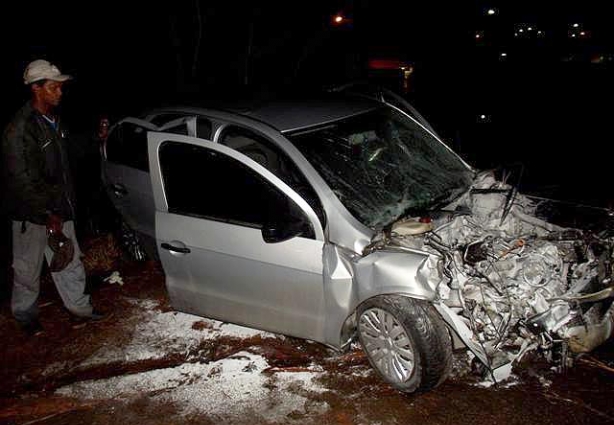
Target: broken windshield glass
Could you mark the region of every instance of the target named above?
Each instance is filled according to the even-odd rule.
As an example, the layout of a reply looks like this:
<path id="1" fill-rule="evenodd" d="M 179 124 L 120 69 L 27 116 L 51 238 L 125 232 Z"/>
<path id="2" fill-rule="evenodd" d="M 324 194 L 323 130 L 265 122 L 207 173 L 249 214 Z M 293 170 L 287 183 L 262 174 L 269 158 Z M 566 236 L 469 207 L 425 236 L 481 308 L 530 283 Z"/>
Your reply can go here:
<path id="1" fill-rule="evenodd" d="M 362 223 L 374 229 L 379 229 L 401 217 L 408 210 L 428 210 L 453 199 L 469 187 L 473 173 L 460 159 L 415 122 L 398 112 L 388 108 L 380 108 L 321 127 L 293 133 L 288 136 L 322 176 L 346 208 Z"/>

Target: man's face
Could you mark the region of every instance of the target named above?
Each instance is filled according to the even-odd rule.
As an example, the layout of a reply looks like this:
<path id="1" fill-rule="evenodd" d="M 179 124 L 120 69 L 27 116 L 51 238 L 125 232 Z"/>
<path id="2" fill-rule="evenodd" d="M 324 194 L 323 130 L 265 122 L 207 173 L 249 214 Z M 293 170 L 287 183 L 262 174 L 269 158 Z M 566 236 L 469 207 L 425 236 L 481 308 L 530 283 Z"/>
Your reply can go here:
<path id="1" fill-rule="evenodd" d="M 62 90 L 63 82 L 48 80 L 40 87 L 41 100 L 47 104 L 51 106 L 57 106 L 60 104 L 62 96 Z"/>

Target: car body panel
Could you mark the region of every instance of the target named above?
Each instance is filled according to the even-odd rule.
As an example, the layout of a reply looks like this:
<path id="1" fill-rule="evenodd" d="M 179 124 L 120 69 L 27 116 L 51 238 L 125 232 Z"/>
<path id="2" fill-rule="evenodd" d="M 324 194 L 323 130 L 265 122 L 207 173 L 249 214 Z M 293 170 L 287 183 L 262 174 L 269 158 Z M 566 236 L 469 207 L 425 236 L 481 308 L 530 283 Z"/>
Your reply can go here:
<path id="1" fill-rule="evenodd" d="M 151 132 L 149 136 L 149 146 L 152 168 L 151 173 L 156 202 L 156 234 L 160 257 L 165 269 L 167 286 L 174 306 L 180 310 L 299 337 L 321 340 L 324 318 L 322 264 L 323 231 L 315 213 L 308 204 L 280 180 L 255 162 L 229 148 L 205 140 L 170 134 Z M 299 237 L 277 243 L 265 243 L 260 229 L 207 219 L 170 213 L 165 193 L 158 152 L 162 144 L 168 141 L 194 144 L 230 157 L 257 172 L 296 202 L 316 229 L 314 239 Z M 191 249 L 187 254 L 172 252 L 159 248 L 164 243 Z"/>
<path id="2" fill-rule="evenodd" d="M 303 199 L 274 175 L 254 161 L 228 147 L 205 140 L 165 133 L 150 132 L 148 136 L 152 183 L 156 205 L 156 229 L 158 250 L 166 273 L 167 285 L 173 306 L 179 310 L 293 336 L 311 339 L 337 348 L 348 342 L 349 335 L 344 332 L 344 327 L 359 304 L 369 298 L 384 293 L 399 293 L 423 299 L 433 299 L 432 288 L 416 279 L 418 268 L 426 255 L 418 253 L 395 253 L 387 256 L 380 252 L 363 257 L 326 239 L 316 214 Z M 317 229 L 314 240 L 298 237 L 279 243 L 264 243 L 260 230 L 212 220 L 170 213 L 164 189 L 158 153 L 161 145 L 167 141 L 183 142 L 205 147 L 228 156 L 248 166 L 274 184 L 299 205 Z M 186 254 L 173 252 L 160 248 L 163 243 L 191 250 Z M 326 228 L 328 232 L 338 223 L 334 222 Z M 335 210 L 330 205 L 327 214 Z"/>
<path id="3" fill-rule="evenodd" d="M 148 172 L 117 162 L 107 160 L 106 144 L 103 151 L 105 160 L 102 169 L 102 178 L 108 195 L 115 207 L 120 213 L 125 222 L 134 230 L 150 237 L 155 237 L 154 214 L 155 209 L 152 193 L 151 180 Z M 124 124 L 132 124 L 146 131 L 157 129 L 157 127 L 147 121 L 132 117 L 128 117 L 115 124 L 110 131 L 115 131 Z"/>

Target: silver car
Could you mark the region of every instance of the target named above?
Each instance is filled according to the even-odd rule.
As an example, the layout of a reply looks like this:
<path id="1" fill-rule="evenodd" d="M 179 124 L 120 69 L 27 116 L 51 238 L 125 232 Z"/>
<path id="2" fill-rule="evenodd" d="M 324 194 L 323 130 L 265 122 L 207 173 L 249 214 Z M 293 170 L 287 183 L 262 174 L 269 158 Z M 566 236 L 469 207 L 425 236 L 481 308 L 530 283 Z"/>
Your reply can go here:
<path id="1" fill-rule="evenodd" d="M 351 88 L 311 98 L 230 104 L 216 107 L 168 107 L 151 110 L 138 118 L 126 118 L 115 124 L 105 147 L 102 175 L 114 203 L 127 224 L 145 240 L 152 240 L 164 268 L 170 300 L 177 310 L 319 342 L 341 350 L 358 337 L 370 362 L 383 379 L 402 392 L 424 391 L 443 383 L 449 372 L 453 347 L 466 347 L 493 379 L 502 379 L 526 353 L 533 350 L 568 366 L 576 354 L 589 351 L 611 335 L 612 235 L 590 233 L 551 224 L 539 217 L 539 203 L 488 173 L 478 173 L 447 147 L 419 114 L 401 98 L 387 91 L 351 93 Z"/>

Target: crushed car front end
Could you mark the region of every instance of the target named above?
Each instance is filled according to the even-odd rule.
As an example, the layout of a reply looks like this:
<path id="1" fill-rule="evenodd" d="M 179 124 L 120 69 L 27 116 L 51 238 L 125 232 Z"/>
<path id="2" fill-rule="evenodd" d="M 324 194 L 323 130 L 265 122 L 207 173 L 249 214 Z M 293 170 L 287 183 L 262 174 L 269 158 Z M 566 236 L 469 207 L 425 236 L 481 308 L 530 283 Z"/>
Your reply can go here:
<path id="1" fill-rule="evenodd" d="M 497 179 L 492 172 L 478 173 L 453 152 L 427 127 L 397 108 L 382 106 L 344 119 L 297 131 L 287 135 L 323 179 L 334 196 L 352 216 L 375 235 L 364 249 L 355 251 L 351 242 L 331 240 L 349 252 L 346 260 L 356 296 L 356 323 L 363 346 L 371 344 L 374 351 L 366 350 L 371 362 L 385 379 L 394 383 L 395 373 L 418 364 L 417 356 L 426 364 L 429 351 L 449 349 L 431 312 L 431 306 L 451 330 L 455 341 L 462 341 L 496 381 L 505 378 L 526 353 L 536 352 L 563 368 L 568 366 L 576 355 L 590 351 L 610 337 L 614 326 L 612 270 L 613 236 L 606 225 L 603 231 L 581 230 L 573 226 L 555 224 L 540 214 L 540 203 L 518 192 L 515 187 Z M 402 308 L 424 311 L 418 319 L 426 326 L 412 324 Z M 392 335 L 403 335 L 398 341 L 414 340 L 411 357 L 406 346 L 398 347 Z M 447 373 L 442 359 L 432 370 L 436 375 Z M 404 392 L 422 387 L 401 383 L 395 386 Z M 413 300 L 401 308 L 397 302 L 397 294 Z M 428 340 L 426 332 L 437 333 L 437 344 Z M 377 366 L 382 357 L 389 363 Z"/>
<path id="2" fill-rule="evenodd" d="M 420 216 L 403 218 L 378 235 L 364 253 L 380 250 L 401 249 L 422 250 L 430 254 L 420 268 L 419 277 L 437 288 L 438 299 L 435 304 L 443 317 L 475 355 L 492 371 L 518 361 L 528 352 L 536 351 L 561 367 L 567 367 L 576 355 L 590 351 L 610 337 L 614 328 L 612 266 L 614 239 L 609 229 L 597 232 L 557 226 L 537 216 L 538 203 L 526 196 L 516 193 L 514 188 L 495 179 L 491 174 L 486 173 L 477 177 L 466 193 L 444 208 L 427 212 Z"/>

